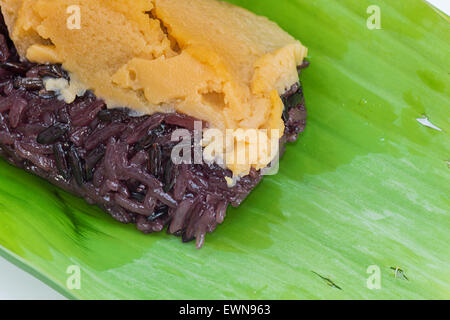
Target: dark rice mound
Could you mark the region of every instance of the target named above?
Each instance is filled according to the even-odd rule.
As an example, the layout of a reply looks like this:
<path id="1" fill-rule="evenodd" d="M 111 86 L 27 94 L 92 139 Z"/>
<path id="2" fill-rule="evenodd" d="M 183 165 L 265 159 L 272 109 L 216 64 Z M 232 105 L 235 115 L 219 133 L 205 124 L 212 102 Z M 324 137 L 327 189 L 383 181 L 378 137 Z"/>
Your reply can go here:
<path id="1" fill-rule="evenodd" d="M 237 208 L 262 179 L 260 172 L 253 171 L 241 180 L 232 188 L 228 187 L 224 177 L 232 177 L 231 172 L 216 165 L 173 164 L 171 160 L 171 150 L 176 143 L 171 142 L 171 133 L 177 129 L 187 129 L 192 132 L 195 119 L 179 114 L 155 114 L 151 116 L 132 117 L 127 109 L 107 109 L 105 103 L 89 91 L 69 105 L 57 99 L 54 92 L 45 91 L 43 77 L 69 78 L 60 65 L 42 65 L 21 61 L 9 37 L 3 19 L 0 14 L 0 156 L 12 164 L 47 180 L 65 190 L 85 199 L 88 203 L 97 205 L 121 223 L 133 223 L 144 233 L 161 232 L 167 226 L 167 233 L 181 236 L 184 242 L 196 239 L 199 248 L 203 245 L 206 232 L 213 232 L 217 225 L 223 222 L 229 204 Z M 306 112 L 301 84 L 296 84 L 282 96 L 285 107 L 283 116 L 286 126 L 285 134 L 279 143 L 294 142 L 306 126 Z M 308 65 L 304 63 L 299 70 Z"/>

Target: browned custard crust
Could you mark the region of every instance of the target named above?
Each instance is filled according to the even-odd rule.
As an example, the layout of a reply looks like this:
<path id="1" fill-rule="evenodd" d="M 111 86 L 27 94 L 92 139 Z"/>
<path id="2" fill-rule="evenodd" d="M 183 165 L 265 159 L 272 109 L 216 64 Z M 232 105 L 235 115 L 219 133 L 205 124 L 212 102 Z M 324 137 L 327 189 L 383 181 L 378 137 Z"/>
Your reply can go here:
<path id="1" fill-rule="evenodd" d="M 167 232 L 182 237 L 184 242 L 196 239 L 198 248 L 203 245 L 206 233 L 211 232 L 224 220 L 227 208 L 230 204 L 237 208 L 261 179 L 261 173 L 254 170 L 238 181 L 231 189 L 223 178 L 232 176 L 231 172 L 216 165 L 174 165 L 170 156 L 175 143 L 170 141 L 173 130 L 181 128 L 193 131 L 195 119 L 181 114 L 156 114 L 137 117 L 131 116 L 128 109 L 107 109 L 105 103 L 90 92 L 68 104 L 57 99 L 54 92 L 46 91 L 43 82 L 43 77 L 68 78 L 68 74 L 58 65 L 21 62 L 1 17 L 0 31 L 0 155 L 12 164 L 47 180 L 65 190 L 84 199 L 89 203 L 98 206 L 122 223 L 134 223 L 143 233 L 162 232 L 167 226 Z M 286 108 L 282 116 L 286 126 L 285 134 L 279 143 L 294 142 L 305 127 L 306 113 L 301 85 L 295 84 L 282 98 Z"/>

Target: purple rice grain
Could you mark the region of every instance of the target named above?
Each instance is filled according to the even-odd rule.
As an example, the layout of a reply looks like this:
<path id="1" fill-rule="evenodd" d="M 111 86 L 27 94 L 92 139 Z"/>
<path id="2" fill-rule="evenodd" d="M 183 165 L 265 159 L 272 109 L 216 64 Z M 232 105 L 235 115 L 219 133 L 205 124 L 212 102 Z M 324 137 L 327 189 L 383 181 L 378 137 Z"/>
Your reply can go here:
<path id="1" fill-rule="evenodd" d="M 16 79 L 15 77 L 13 84 L 15 89 L 23 88 L 26 90 L 31 91 L 35 91 L 44 89 L 44 84 L 42 79 L 40 78 L 25 78 L 17 77 Z"/>
<path id="2" fill-rule="evenodd" d="M 65 133 L 69 130 L 69 126 L 68 124 L 60 123 L 56 123 L 51 126 L 40 133 L 37 137 L 37 142 L 41 144 L 46 144 L 46 145 L 55 143 L 62 138 Z"/>
<path id="3" fill-rule="evenodd" d="M 101 145 L 87 155 L 85 162 L 85 173 L 86 181 L 91 181 L 93 178 L 96 165 L 102 160 L 105 155 L 106 151 L 106 149 L 105 145 Z"/>
<path id="4" fill-rule="evenodd" d="M 83 166 L 82 161 L 80 157 L 78 152 L 74 146 L 73 146 L 69 148 L 68 154 L 69 164 L 74 177 L 76 182 L 77 182 L 78 186 L 82 187 L 84 185 Z"/>
<path id="5" fill-rule="evenodd" d="M 29 69 L 23 64 L 18 62 L 14 62 L 6 61 L 7 62 L 0 63 L 0 68 L 4 69 L 17 75 L 25 75 L 26 73 Z"/>
<path id="6" fill-rule="evenodd" d="M 67 163 L 66 154 L 62 143 L 58 142 L 53 145 L 53 151 L 55 158 L 55 162 L 58 172 L 64 180 L 69 181 L 71 177 L 71 172 Z"/>

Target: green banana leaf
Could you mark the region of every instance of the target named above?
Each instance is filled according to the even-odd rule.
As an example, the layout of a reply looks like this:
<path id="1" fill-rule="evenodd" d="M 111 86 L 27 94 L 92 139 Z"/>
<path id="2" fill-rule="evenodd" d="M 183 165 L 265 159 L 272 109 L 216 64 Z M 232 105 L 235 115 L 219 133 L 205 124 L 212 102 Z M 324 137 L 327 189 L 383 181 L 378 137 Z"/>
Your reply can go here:
<path id="1" fill-rule="evenodd" d="M 290 146 L 281 162 L 280 174 L 265 179 L 240 208 L 229 210 L 226 222 L 209 236 L 203 250 L 196 250 L 194 244 L 182 244 L 179 239 L 165 234 L 142 235 L 132 226 L 118 224 L 99 210 L 43 181 L 0 161 L 0 236 L 1 254 L 70 298 L 186 299 L 450 299 L 450 107 L 450 27 L 448 17 L 421 0 L 235 0 L 230 1 L 273 20 L 309 47 L 310 68 L 304 71 L 302 77 L 309 113 L 308 127 L 298 143 Z M 367 20 L 372 23 L 368 9 L 372 4 L 380 8 L 381 28 L 372 30 L 367 27 Z M 79 266 L 81 273 L 80 289 L 69 287 L 72 265 Z M 426 118 L 438 128 L 433 129 L 416 121 Z"/>

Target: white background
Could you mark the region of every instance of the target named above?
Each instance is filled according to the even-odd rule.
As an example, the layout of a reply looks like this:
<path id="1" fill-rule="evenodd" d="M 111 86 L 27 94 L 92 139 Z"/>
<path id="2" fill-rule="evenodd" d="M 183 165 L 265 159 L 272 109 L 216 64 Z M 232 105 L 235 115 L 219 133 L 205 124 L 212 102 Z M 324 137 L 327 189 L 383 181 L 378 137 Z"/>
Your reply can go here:
<path id="1" fill-rule="evenodd" d="M 448 15 L 450 15 L 450 0 L 428 0 L 428 2 L 432 4 L 436 7 L 443 11 L 444 12 Z"/>
<path id="2" fill-rule="evenodd" d="M 1 257 L 0 258 L 0 299 L 65 299 L 64 297 L 38 280 L 27 273 L 21 270 Z M 432 4 L 439 8 L 447 14 L 450 15 L 450 0 L 427 0 Z"/>

